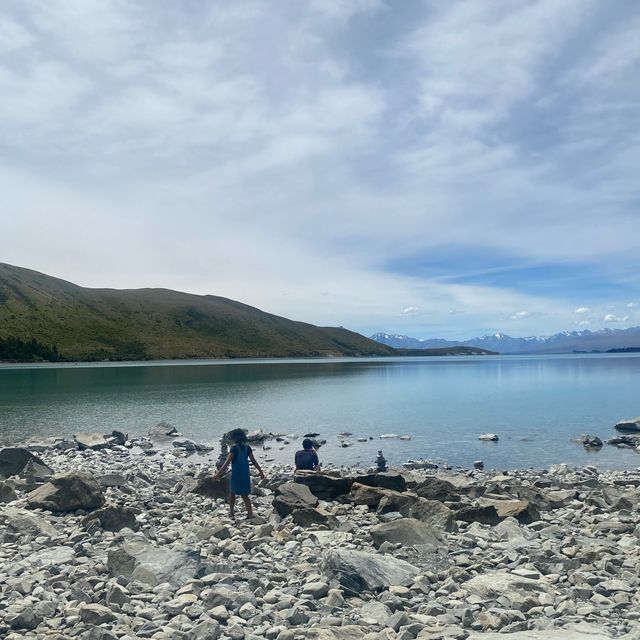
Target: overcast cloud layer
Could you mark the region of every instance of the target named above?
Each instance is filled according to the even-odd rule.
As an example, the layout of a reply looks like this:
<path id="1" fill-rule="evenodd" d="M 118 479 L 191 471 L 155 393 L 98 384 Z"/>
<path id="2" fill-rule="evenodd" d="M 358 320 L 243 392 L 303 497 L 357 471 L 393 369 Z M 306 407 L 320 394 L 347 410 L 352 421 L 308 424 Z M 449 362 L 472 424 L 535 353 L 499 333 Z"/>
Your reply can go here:
<path id="1" fill-rule="evenodd" d="M 380 330 L 422 337 L 466 337 L 497 330 L 515 335 L 546 334 L 567 329 L 640 325 L 640 228 L 638 168 L 640 164 L 640 9 L 634 0 L 611 3 L 588 0 L 413 2 L 358 0 L 175 2 L 100 0 L 6 0 L 0 7 L 0 180 L 2 226 L 0 260 L 35 269 L 88 286 L 140 287 L 157 286 L 230 297 L 278 314 L 323 325 L 343 325 L 366 334 Z"/>

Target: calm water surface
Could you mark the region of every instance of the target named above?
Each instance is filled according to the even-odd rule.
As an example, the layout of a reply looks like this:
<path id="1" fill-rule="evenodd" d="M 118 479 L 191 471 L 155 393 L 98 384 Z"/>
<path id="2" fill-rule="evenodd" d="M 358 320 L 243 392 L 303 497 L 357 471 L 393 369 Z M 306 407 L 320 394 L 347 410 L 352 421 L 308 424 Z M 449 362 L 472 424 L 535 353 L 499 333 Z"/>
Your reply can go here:
<path id="1" fill-rule="evenodd" d="M 639 454 L 606 446 L 599 452 L 588 452 L 571 440 L 586 432 L 610 438 L 615 421 L 640 414 L 640 357 L 636 355 L 604 355 L 520 356 L 303 360 L 43 366 L 0 366 L 0 443 L 16 442 L 35 435 L 70 435 L 79 430 L 108 432 L 116 428 L 139 436 L 161 420 L 169 422 L 191 439 L 215 443 L 222 432 L 237 426 L 300 435 L 313 430 L 328 440 L 320 456 L 337 464 L 371 463 L 379 447 L 392 464 L 420 457 L 468 467 L 478 458 L 489 468 L 542 467 L 559 462 L 594 465 L 605 468 L 632 468 L 640 465 Z M 290 460 L 296 444 L 261 452 L 263 458 Z M 378 440 L 385 432 L 412 435 L 412 441 Z M 353 446 L 341 449 L 337 433 L 351 431 Z M 476 436 L 489 431 L 500 435 L 499 443 L 479 442 Z M 357 444 L 355 438 L 372 436 L 373 440 Z"/>

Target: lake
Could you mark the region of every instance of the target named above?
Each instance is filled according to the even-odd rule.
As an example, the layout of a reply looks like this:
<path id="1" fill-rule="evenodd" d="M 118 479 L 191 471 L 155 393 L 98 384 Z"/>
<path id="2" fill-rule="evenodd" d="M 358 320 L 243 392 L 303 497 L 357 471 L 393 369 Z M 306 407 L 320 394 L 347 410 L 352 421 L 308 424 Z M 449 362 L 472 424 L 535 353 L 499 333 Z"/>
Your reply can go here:
<path id="1" fill-rule="evenodd" d="M 640 465 L 639 453 L 608 446 L 592 453 L 571 440 L 583 433 L 597 434 L 604 440 L 614 434 L 613 423 L 640 414 L 640 358 L 638 354 L 574 355 L 236 361 L 217 361 L 59 365 L 0 365 L 0 443 L 14 443 L 32 436 L 68 436 L 78 431 L 109 432 L 116 429 L 140 436 L 160 421 L 169 422 L 191 440 L 216 443 L 221 433 L 237 426 L 286 434 L 320 433 L 328 442 L 320 451 L 321 458 L 336 464 L 371 464 L 380 448 L 391 465 L 420 457 L 470 468 L 474 460 L 483 459 L 487 468 L 541 468 L 553 463 L 591 464 L 604 468 L 632 468 Z M 270 451 L 259 451 L 262 459 L 291 460 L 299 440 L 287 445 L 273 443 Z M 476 438 L 485 431 L 499 434 L 499 442 L 481 442 Z M 337 433 L 351 432 L 352 447 L 342 448 Z M 410 441 L 378 439 L 388 433 L 412 436 Z M 357 437 L 373 438 L 364 443 L 356 442 Z"/>

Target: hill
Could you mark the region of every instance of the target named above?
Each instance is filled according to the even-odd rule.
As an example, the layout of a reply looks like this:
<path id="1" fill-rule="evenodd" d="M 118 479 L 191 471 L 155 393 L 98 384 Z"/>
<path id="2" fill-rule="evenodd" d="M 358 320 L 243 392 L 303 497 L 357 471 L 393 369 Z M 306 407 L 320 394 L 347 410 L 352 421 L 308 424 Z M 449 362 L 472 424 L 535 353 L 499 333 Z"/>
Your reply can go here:
<path id="1" fill-rule="evenodd" d="M 201 296 L 164 289 L 146 289 L 126 290 L 87 288 L 31 270 L 0 263 L 0 344 L 7 353 L 18 353 L 20 360 L 51 359 L 41 355 L 49 350 L 61 358 L 71 360 L 126 360 L 204 358 L 354 356 L 394 355 L 393 349 L 344 328 L 320 327 L 283 318 L 226 298 L 209 295 Z"/>
<path id="2" fill-rule="evenodd" d="M 395 349 L 396 355 L 405 356 L 458 356 L 481 355 L 498 355 L 497 352 L 475 347 L 467 346 L 450 346 L 452 347 L 434 348 L 399 348 Z"/>

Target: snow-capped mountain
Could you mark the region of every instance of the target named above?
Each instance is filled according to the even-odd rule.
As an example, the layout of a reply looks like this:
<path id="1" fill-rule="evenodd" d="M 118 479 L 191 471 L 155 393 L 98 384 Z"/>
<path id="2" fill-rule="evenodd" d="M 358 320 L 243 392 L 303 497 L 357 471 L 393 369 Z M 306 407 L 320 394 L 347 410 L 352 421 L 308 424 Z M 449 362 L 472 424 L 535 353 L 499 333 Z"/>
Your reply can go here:
<path id="1" fill-rule="evenodd" d="M 451 341 L 439 338 L 431 339 L 419 339 L 395 334 L 377 333 L 370 338 L 396 348 L 422 349 L 455 346 L 473 346 L 505 354 L 544 353 L 569 353 L 579 351 L 606 351 L 614 349 L 640 348 L 640 326 L 626 329 L 613 329 L 607 328 L 595 331 L 586 330 L 578 331 L 567 331 L 548 336 L 513 337 L 499 332 L 463 341 Z"/>

